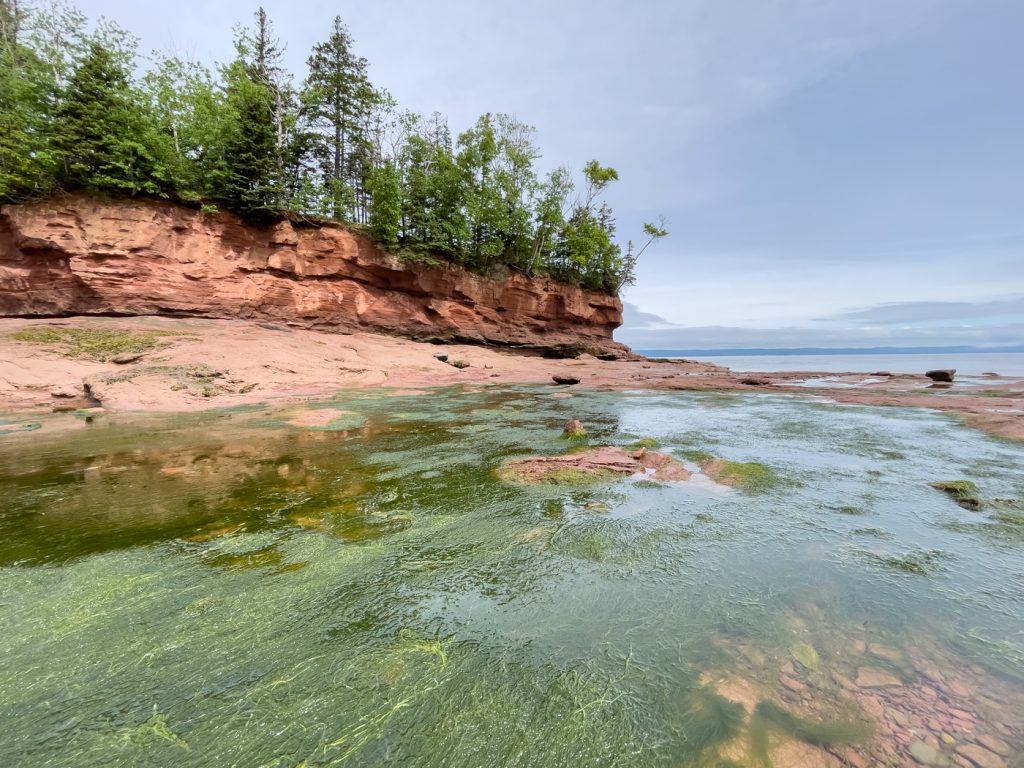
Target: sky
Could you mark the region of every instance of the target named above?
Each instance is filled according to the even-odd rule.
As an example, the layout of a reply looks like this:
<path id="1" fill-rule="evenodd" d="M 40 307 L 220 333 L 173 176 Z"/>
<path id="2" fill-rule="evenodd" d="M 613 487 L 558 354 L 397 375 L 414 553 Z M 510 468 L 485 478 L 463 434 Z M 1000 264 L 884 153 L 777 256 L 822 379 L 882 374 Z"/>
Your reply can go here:
<path id="1" fill-rule="evenodd" d="M 471 0 L 330 2 L 269 0 L 264 4 L 287 48 L 285 60 L 300 81 L 310 48 L 327 36 L 332 17 L 342 15 L 376 84 L 389 90 L 405 109 L 446 114 L 454 130 L 463 130 L 482 112 L 508 111 L 536 128 L 547 168 L 566 163 L 579 170 L 589 158 L 617 168 L 621 179 L 606 195 L 617 215 L 620 239 L 638 238 L 642 223 L 665 215 L 671 235 L 644 253 L 635 285 L 627 289 L 625 321 L 615 338 L 642 349 L 819 346 L 1003 345 L 1024 342 L 1024 2 L 1013 0 L 522 0 L 514 3 Z M 236 0 L 141 3 L 136 0 L 90 0 L 78 4 L 90 17 L 107 16 L 139 36 L 142 50 L 159 49 L 211 63 L 231 58 L 231 26 L 249 22 L 256 5 Z"/>

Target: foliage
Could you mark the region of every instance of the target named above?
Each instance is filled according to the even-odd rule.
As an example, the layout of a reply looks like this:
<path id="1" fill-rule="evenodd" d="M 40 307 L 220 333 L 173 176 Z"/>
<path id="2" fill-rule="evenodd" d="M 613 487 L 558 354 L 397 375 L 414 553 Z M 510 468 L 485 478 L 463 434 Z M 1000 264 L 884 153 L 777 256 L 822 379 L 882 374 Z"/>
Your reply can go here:
<path id="1" fill-rule="evenodd" d="M 169 197 L 232 211 L 250 221 L 269 222 L 289 213 L 365 226 L 376 240 L 408 261 L 432 263 L 444 258 L 482 273 L 501 275 L 512 269 L 615 294 L 634 280 L 637 260 L 652 243 L 668 234 L 664 223 L 644 225 L 644 244 L 623 249 L 615 241 L 616 222 L 611 208 L 601 198 L 620 174 L 592 159 L 584 164 L 578 188 L 568 167 L 557 167 L 541 179 L 535 165 L 540 156 L 533 128 L 506 113 L 487 113 L 454 138 L 444 116 L 398 113 L 393 98 L 370 82 L 368 61 L 356 54 L 353 38 L 340 17 L 334 18 L 323 41 L 312 47 L 302 85 L 296 89 L 282 63 L 284 49 L 264 8 L 257 9 L 251 27 L 236 28 L 234 59 L 213 73 L 191 60 L 154 53 L 139 76 L 135 40 L 116 26 L 102 20 L 91 33 L 85 16 L 60 1 L 28 7 L 23 0 L 0 0 L 0 202 L 21 202 L 64 191 Z"/>

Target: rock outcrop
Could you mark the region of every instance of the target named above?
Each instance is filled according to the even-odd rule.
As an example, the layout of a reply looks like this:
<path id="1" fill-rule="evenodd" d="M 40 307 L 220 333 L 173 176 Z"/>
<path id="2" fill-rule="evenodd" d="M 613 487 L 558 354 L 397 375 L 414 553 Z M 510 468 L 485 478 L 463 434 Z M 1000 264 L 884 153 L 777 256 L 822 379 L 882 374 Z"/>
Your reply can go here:
<path id="1" fill-rule="evenodd" d="M 534 279 L 516 272 L 494 279 L 470 273 L 454 265 L 409 265 L 377 248 L 369 238 L 341 226 L 316 226 L 285 221 L 266 227 L 249 226 L 229 213 L 208 214 L 168 202 L 145 200 L 102 201 L 82 196 L 70 196 L 32 205 L 11 205 L 0 208 L 0 316 L 118 315 L 170 315 L 258 320 L 326 331 L 375 331 L 418 339 L 486 343 L 570 353 L 585 350 L 600 354 L 627 355 L 628 349 L 612 340 L 612 332 L 622 321 L 619 299 L 546 279 Z"/>

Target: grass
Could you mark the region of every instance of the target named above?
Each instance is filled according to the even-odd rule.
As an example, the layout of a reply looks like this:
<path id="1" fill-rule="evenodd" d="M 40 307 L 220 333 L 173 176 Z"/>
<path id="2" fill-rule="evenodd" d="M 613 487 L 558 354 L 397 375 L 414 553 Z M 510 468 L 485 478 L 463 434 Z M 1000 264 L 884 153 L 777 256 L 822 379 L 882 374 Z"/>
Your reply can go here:
<path id="1" fill-rule="evenodd" d="M 969 480 L 953 480 L 951 481 L 937 481 L 929 483 L 930 486 L 945 493 L 953 499 L 957 504 L 966 509 L 973 511 L 981 510 L 982 504 L 977 486 Z"/>
<path id="2" fill-rule="evenodd" d="M 11 335 L 14 340 L 27 343 L 66 346 L 64 353 L 66 357 L 86 357 L 102 362 L 121 354 L 141 354 L 162 347 L 161 337 L 180 337 L 190 335 L 175 332 L 161 331 L 141 331 L 83 328 L 39 327 L 24 329 Z"/>

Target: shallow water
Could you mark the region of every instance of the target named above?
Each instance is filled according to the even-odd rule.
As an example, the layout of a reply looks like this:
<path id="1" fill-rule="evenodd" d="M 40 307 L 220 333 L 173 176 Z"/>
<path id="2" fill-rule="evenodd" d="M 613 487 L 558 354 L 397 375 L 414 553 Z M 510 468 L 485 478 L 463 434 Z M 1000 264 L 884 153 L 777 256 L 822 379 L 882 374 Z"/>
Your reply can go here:
<path id="1" fill-rule="evenodd" d="M 579 392 L 555 399 L 549 387 L 447 389 L 413 397 L 361 392 L 286 410 L 247 409 L 182 416 L 105 415 L 89 425 L 69 414 L 47 418 L 39 429 L 0 436 L 0 765 L 321 766 L 817 765 L 810 757 L 792 758 L 794 741 L 881 759 L 923 739 L 949 754 L 989 737 L 1020 751 L 1024 705 L 1024 517 L 1012 503 L 967 511 L 927 484 L 934 480 L 973 479 L 986 499 L 1024 498 L 1024 447 L 986 437 L 934 412 L 835 405 L 779 395 Z M 692 451 L 768 465 L 779 482 L 757 493 L 724 488 L 701 476 L 681 485 L 629 480 L 592 486 L 520 486 L 502 483 L 494 470 L 510 457 L 566 452 L 560 426 L 573 416 L 589 427 L 592 443 L 626 444 L 651 436 L 680 458 Z M 857 726 L 826 737 L 795 726 L 787 717 Z M 891 676 L 886 687 L 870 687 L 864 668 Z"/>

